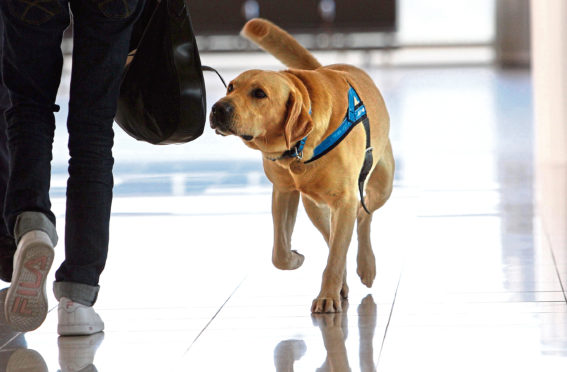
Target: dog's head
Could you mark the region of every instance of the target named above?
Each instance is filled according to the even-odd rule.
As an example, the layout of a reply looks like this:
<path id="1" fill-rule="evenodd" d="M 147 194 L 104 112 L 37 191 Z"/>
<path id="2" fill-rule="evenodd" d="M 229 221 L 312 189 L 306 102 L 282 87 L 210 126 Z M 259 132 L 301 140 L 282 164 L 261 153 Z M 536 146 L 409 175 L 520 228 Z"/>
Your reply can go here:
<path id="1" fill-rule="evenodd" d="M 210 125 L 219 135 L 235 135 L 241 137 L 248 146 L 266 153 L 273 153 L 282 152 L 292 147 L 312 130 L 313 123 L 309 114 L 310 101 L 306 89 L 291 73 L 256 70 L 251 70 L 243 73 L 228 84 L 227 95 L 214 104 L 210 116 Z"/>

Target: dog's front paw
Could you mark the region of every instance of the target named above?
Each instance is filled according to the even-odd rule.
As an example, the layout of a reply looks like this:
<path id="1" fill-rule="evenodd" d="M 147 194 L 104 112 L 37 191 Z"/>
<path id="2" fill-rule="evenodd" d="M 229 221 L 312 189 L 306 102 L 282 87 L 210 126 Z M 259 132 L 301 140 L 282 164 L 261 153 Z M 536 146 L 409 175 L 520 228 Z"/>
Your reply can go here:
<path id="1" fill-rule="evenodd" d="M 305 258 L 303 255 L 292 249 L 284 258 L 275 256 L 273 256 L 273 263 L 276 268 L 283 270 L 294 270 L 302 266 Z"/>
<path id="2" fill-rule="evenodd" d="M 342 312 L 342 306 L 340 296 L 336 297 L 324 296 L 320 296 L 314 300 L 311 309 L 312 313 L 337 313 Z"/>
<path id="3" fill-rule="evenodd" d="M 358 255 L 357 260 L 357 273 L 361 280 L 361 282 L 369 288 L 371 288 L 373 284 L 374 280 L 376 276 L 376 267 L 374 254 L 370 251 L 367 255 Z"/>

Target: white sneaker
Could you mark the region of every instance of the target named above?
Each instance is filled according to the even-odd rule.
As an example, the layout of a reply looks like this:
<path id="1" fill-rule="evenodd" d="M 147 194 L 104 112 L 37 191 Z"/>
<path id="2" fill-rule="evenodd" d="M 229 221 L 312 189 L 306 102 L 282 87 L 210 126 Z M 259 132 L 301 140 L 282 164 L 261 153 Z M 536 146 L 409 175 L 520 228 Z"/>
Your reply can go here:
<path id="1" fill-rule="evenodd" d="M 92 306 L 87 306 L 74 302 L 68 298 L 62 297 L 59 302 L 58 309 L 58 334 L 62 336 L 80 336 L 91 335 L 103 331 L 104 327 L 104 323 L 98 314 L 94 310 Z"/>
<path id="2" fill-rule="evenodd" d="M 58 341 L 59 351 L 59 361 L 62 372 L 96 371 L 94 364 L 95 353 L 102 342 L 104 338 L 104 333 L 100 332 L 89 336 L 59 337 Z"/>
<path id="3" fill-rule="evenodd" d="M 16 331 L 25 332 L 31 331 L 39 327 L 45 319 L 48 311 L 48 302 L 46 292 L 46 280 L 54 258 L 54 252 L 53 245 L 49 237 L 45 232 L 38 230 L 33 230 L 24 234 L 20 240 L 14 258 L 14 266 L 11 286 L 7 293 L 4 306 L 6 319 L 10 327 Z"/>

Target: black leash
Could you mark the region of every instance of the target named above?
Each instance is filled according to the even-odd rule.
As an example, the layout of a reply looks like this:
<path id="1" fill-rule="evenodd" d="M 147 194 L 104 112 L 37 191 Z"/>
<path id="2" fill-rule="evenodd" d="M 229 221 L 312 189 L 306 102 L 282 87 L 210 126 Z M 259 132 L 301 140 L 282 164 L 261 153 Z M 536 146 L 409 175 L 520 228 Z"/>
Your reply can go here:
<path id="1" fill-rule="evenodd" d="M 217 70 L 209 66 L 202 65 L 204 66 L 201 66 L 203 71 L 208 71 L 216 73 L 222 82 L 225 88 L 227 88 L 227 84 L 226 84 L 224 79 L 223 78 Z"/>
<path id="2" fill-rule="evenodd" d="M 362 206 L 367 213 L 371 214 L 364 202 L 364 187 L 365 181 L 372 168 L 373 162 L 373 157 L 371 144 L 370 129 L 370 123 L 368 118 L 365 114 L 363 121 L 364 128 L 366 133 L 366 146 L 364 163 L 360 172 L 358 181 L 361 201 Z"/>
<path id="3" fill-rule="evenodd" d="M 225 88 L 227 88 L 227 83 L 226 85 L 225 81 L 219 72 L 215 69 L 209 66 L 203 65 L 201 67 L 202 71 L 208 71 L 216 73 L 218 77 L 219 77 Z M 134 50 L 129 52 L 128 57 L 135 57 L 137 50 Z"/>

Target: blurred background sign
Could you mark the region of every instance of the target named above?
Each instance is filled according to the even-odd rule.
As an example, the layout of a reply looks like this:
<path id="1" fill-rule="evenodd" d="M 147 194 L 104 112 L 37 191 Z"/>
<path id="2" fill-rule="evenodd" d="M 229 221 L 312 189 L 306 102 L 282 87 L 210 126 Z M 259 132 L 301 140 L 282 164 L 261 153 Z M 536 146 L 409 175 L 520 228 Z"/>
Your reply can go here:
<path id="1" fill-rule="evenodd" d="M 231 35 L 238 34 L 244 23 L 251 18 L 258 17 L 266 18 L 274 22 L 291 33 L 336 32 L 340 33 L 361 32 L 392 32 L 396 30 L 396 0 L 289 0 L 285 1 L 261 0 L 213 1 L 209 0 L 190 0 L 189 6 L 195 31 L 198 35 Z"/>

